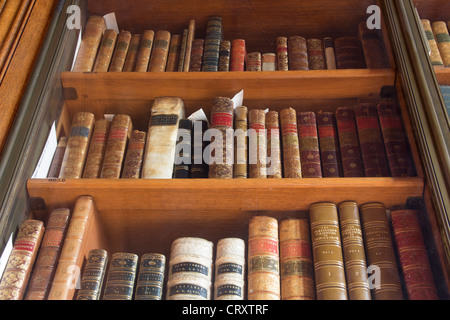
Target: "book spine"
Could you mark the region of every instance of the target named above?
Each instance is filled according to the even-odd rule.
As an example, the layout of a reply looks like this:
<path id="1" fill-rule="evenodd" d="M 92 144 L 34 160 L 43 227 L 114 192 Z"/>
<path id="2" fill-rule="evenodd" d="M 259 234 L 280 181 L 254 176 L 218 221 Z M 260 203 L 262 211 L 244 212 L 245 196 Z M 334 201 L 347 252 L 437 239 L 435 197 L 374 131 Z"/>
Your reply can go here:
<path id="1" fill-rule="evenodd" d="M 274 53 L 266 53 L 262 54 L 262 71 L 276 71 L 276 54 Z"/>
<path id="2" fill-rule="evenodd" d="M 255 109 L 251 109 L 248 114 L 249 128 L 249 142 L 248 146 L 249 150 L 249 178 L 255 178 L 259 179 L 263 178 L 267 178 L 267 140 L 266 135 L 265 114 L 264 110 Z"/>
<path id="3" fill-rule="evenodd" d="M 49 169 L 47 176 L 47 178 L 58 178 L 60 173 L 61 168 L 63 159 L 67 144 L 67 137 L 60 137 Z"/>
<path id="4" fill-rule="evenodd" d="M 118 253 L 114 253 L 111 257 L 111 264 L 110 262 L 103 298 L 103 300 L 132 300 L 137 269 L 138 257 L 136 254 L 120 252 Z"/>
<path id="5" fill-rule="evenodd" d="M 36 261 L 35 265 L 32 272 L 25 297 L 25 300 L 46 300 L 48 296 L 49 291 L 56 269 L 64 238 L 67 228 L 70 216 L 70 210 L 65 208 L 53 209 L 50 215 L 48 221 Z"/>
<path id="6" fill-rule="evenodd" d="M 31 274 L 32 270 L 45 230 L 43 222 L 36 220 L 25 220 L 20 226 L 11 252 L 7 261 L 0 284 L 0 300 L 22 300 Z"/>
<path id="7" fill-rule="evenodd" d="M 309 66 L 307 48 L 307 44 L 306 39 L 300 36 L 290 36 L 288 39 L 288 52 L 289 66 L 289 70 L 309 70 Z"/>
<path id="8" fill-rule="evenodd" d="M 386 58 L 386 54 L 383 45 L 382 39 L 380 35 L 379 30 L 376 29 L 368 30 L 366 21 L 359 24 L 358 33 L 359 38 L 361 43 L 366 64 L 367 68 L 372 69 L 379 69 L 388 68 L 388 64 Z"/>
<path id="9" fill-rule="evenodd" d="M 111 62 L 109 70 L 111 72 L 122 72 L 129 49 L 132 36 L 130 32 L 126 31 L 121 31 L 117 37 L 116 45 Z"/>
<path id="10" fill-rule="evenodd" d="M 152 51 L 155 34 L 156 33 L 152 30 L 145 30 L 143 33 L 139 51 L 137 58 L 135 70 L 137 72 L 147 72 L 148 70 L 150 58 Z"/>
<path id="11" fill-rule="evenodd" d="M 234 125 L 235 133 L 235 151 L 234 174 L 234 178 L 240 179 L 244 178 L 248 178 L 248 118 L 248 108 L 244 106 L 240 106 L 235 109 L 235 121 Z"/>
<path id="12" fill-rule="evenodd" d="M 173 178 L 189 178 L 190 169 L 192 156 L 192 121 L 188 119 L 181 119 L 179 122 L 179 126 L 177 136 L 176 153 L 174 168 Z"/>
<path id="13" fill-rule="evenodd" d="M 348 300 L 341 240 L 340 230 L 337 209 L 335 204 L 331 203 L 317 203 L 310 206 L 310 222 L 313 257 L 315 274 L 316 288 L 317 300 Z"/>
<path id="14" fill-rule="evenodd" d="M 311 248 L 312 248 L 310 237 L 310 227 L 308 219 L 287 219 L 280 222 L 280 228 L 279 232 L 280 244 L 281 288 L 281 296 L 282 300 L 315 300 L 315 287 L 313 261 Z"/>
<path id="15" fill-rule="evenodd" d="M 246 59 L 246 71 L 260 71 L 262 70 L 262 66 L 261 53 L 257 52 L 251 52 L 247 54 Z"/>
<path id="16" fill-rule="evenodd" d="M 231 41 L 227 40 L 223 40 L 222 42 L 221 40 L 219 55 L 219 60 L 218 71 L 225 72 L 231 71 L 230 70 L 230 66 L 231 46 Z"/>
<path id="17" fill-rule="evenodd" d="M 231 44 L 230 71 L 244 71 L 245 69 L 246 46 L 245 40 L 243 39 L 234 39 Z"/>
<path id="18" fill-rule="evenodd" d="M 82 178 L 87 178 L 94 179 L 100 177 L 101 170 L 103 162 L 106 146 L 111 124 L 109 120 L 105 119 L 101 119 L 96 121 L 94 127 L 91 139 L 84 169 Z"/>
<path id="19" fill-rule="evenodd" d="M 266 115 L 267 141 L 267 178 L 282 178 L 282 168 L 281 149 L 280 130 L 279 113 L 276 111 L 269 111 Z"/>
<path id="20" fill-rule="evenodd" d="M 402 270 L 404 282 L 409 300 L 438 300 L 439 298 L 430 263 L 418 216 L 417 210 L 396 210 L 391 212 L 391 217 L 392 227 L 400 264 Z"/>
<path id="21" fill-rule="evenodd" d="M 364 56 L 361 45 L 360 40 L 356 37 L 340 37 L 335 39 L 335 49 L 336 61 L 337 69 L 362 69 L 366 68 Z"/>
<path id="22" fill-rule="evenodd" d="M 178 72 L 183 72 L 184 68 L 184 64 L 186 57 L 186 50 L 188 34 L 189 30 L 184 28 L 181 41 L 180 54 L 180 58 L 178 64 Z"/>
<path id="23" fill-rule="evenodd" d="M 207 142 L 203 138 L 205 133 L 208 128 L 208 123 L 204 120 L 198 120 L 193 122 L 193 147 L 192 162 L 190 176 L 192 178 L 208 178 L 208 173 L 209 169 L 208 164 L 209 162 L 205 161 L 204 152 L 207 146 Z"/>
<path id="24" fill-rule="evenodd" d="M 320 153 L 316 117 L 314 112 L 298 112 L 297 118 L 299 137 L 300 155 L 303 177 L 304 178 L 321 178 L 322 176 Z"/>
<path id="25" fill-rule="evenodd" d="M 276 41 L 277 51 L 277 69 L 280 71 L 288 71 L 289 69 L 289 64 L 288 43 L 288 38 L 286 37 L 278 37 Z"/>
<path id="26" fill-rule="evenodd" d="M 76 179 L 81 178 L 87 154 L 95 120 L 94 115 L 88 112 L 78 112 L 75 116 L 72 122 L 71 128 L 59 176 L 60 179 Z"/>
<path id="27" fill-rule="evenodd" d="M 180 57 L 181 35 L 173 35 L 170 43 L 168 57 L 167 61 L 166 72 L 176 72 L 178 69 L 178 65 Z"/>
<path id="28" fill-rule="evenodd" d="M 430 57 L 432 65 L 441 67 L 444 65 L 437 44 L 436 40 L 433 33 L 432 27 L 430 21 L 426 19 L 422 19 L 421 22 L 423 26 L 425 33 L 425 35 L 430 46 L 431 52 Z"/>
<path id="29" fill-rule="evenodd" d="M 358 207 L 356 203 L 352 201 L 347 201 L 339 204 L 339 217 L 344 258 L 349 300 L 371 300 L 371 294 L 368 281 L 368 277 L 364 245 L 363 241 L 361 224 L 360 220 Z"/>
<path id="30" fill-rule="evenodd" d="M 279 251 L 278 221 L 272 217 L 258 216 L 254 216 L 249 222 L 248 251 L 248 294 L 247 296 L 248 300 L 281 300 L 280 270 Z"/>
<path id="31" fill-rule="evenodd" d="M 194 39 L 192 47 L 192 51 L 190 63 L 190 72 L 200 72 L 201 70 L 203 56 L 204 44 L 204 39 Z"/>
<path id="32" fill-rule="evenodd" d="M 141 174 L 143 158 L 145 149 L 146 136 L 147 134 L 145 131 L 133 130 L 131 134 L 130 141 L 128 145 L 121 177 L 127 179 L 139 179 Z"/>
<path id="33" fill-rule="evenodd" d="M 112 179 L 116 179 L 120 178 L 123 162 L 125 157 L 125 153 L 130 136 L 133 129 L 131 119 L 128 115 L 118 114 L 120 115 L 115 115 L 112 121 L 104 156 L 100 178 Z"/>
<path id="34" fill-rule="evenodd" d="M 244 240 L 237 238 L 226 238 L 224 239 L 220 239 L 217 244 L 217 250 L 215 263 L 214 300 L 243 300 L 245 293 L 244 288 L 245 282 L 244 278 L 245 266 L 245 244 Z"/>
<path id="35" fill-rule="evenodd" d="M 346 107 L 340 107 L 336 112 L 336 119 L 338 135 L 339 136 L 340 152 L 344 177 L 364 177 L 364 171 L 359 143 L 355 117 L 353 109 Z"/>
<path id="36" fill-rule="evenodd" d="M 220 43 L 222 40 L 222 18 L 217 16 L 208 18 L 205 41 L 204 52 L 202 64 L 202 71 L 207 72 L 214 72 L 218 71 L 219 54 L 220 48 Z"/>
<path id="37" fill-rule="evenodd" d="M 307 49 L 309 69 L 312 70 L 325 70 L 326 68 L 326 62 L 324 52 L 324 48 L 323 41 L 320 39 L 308 39 L 307 42 Z"/>
<path id="38" fill-rule="evenodd" d="M 337 68 L 336 65 L 336 59 L 333 39 L 330 37 L 325 37 L 323 41 L 325 58 L 326 62 L 326 66 L 328 70 L 334 70 Z"/>
<path id="39" fill-rule="evenodd" d="M 296 112 L 293 108 L 288 108 L 280 111 L 280 119 L 282 138 L 284 178 L 302 178 L 301 162 L 300 159 L 299 142 L 297 124 L 297 119 Z"/>
<path id="40" fill-rule="evenodd" d="M 163 30 L 158 30 L 155 34 L 154 42 L 153 46 L 153 50 L 151 54 L 150 59 L 148 70 L 150 72 L 164 72 L 166 68 L 168 55 L 171 36 L 170 32 Z"/>
<path id="41" fill-rule="evenodd" d="M 139 52 L 142 39 L 142 35 L 140 34 L 134 34 L 131 39 L 130 42 L 129 48 L 124 65 L 123 70 L 123 72 L 132 72 L 136 69 L 137 56 Z"/>
<path id="42" fill-rule="evenodd" d="M 162 298 L 166 259 L 164 255 L 157 253 L 149 253 L 142 256 L 139 268 L 139 272 L 136 281 L 135 300 L 161 300 Z"/>
<path id="43" fill-rule="evenodd" d="M 189 23 L 187 39 L 186 40 L 185 58 L 183 66 L 183 71 L 185 72 L 189 72 L 190 70 L 190 61 L 192 53 L 193 43 L 194 38 L 195 40 L 195 33 L 196 23 L 194 19 L 191 19 Z"/>
<path id="44" fill-rule="evenodd" d="M 93 72 L 108 72 L 109 68 L 112 58 L 117 38 L 117 31 L 110 29 L 106 29 L 99 48 L 97 57 L 93 68 Z"/>
<path id="45" fill-rule="evenodd" d="M 450 37 L 448 29 L 446 23 L 442 21 L 436 21 L 431 24 L 432 26 L 433 33 L 436 40 L 439 51 L 445 67 L 450 67 Z"/>
<path id="46" fill-rule="evenodd" d="M 369 270 L 374 267 L 372 274 L 374 278 L 374 287 L 372 291 L 372 295 L 375 300 L 404 300 L 401 284 L 399 270 L 397 264 L 387 212 L 383 205 L 378 203 L 369 203 L 360 206 L 360 216 L 364 240 L 366 257 Z"/>
<path id="47" fill-rule="evenodd" d="M 338 139 L 337 130 L 334 113 L 330 112 L 319 112 L 317 115 L 317 121 L 319 140 L 319 145 L 321 154 L 322 172 L 324 178 L 333 178 L 341 176 L 340 159 L 340 152 Z"/>
<path id="48" fill-rule="evenodd" d="M 105 277 L 106 269 L 108 261 L 108 254 L 106 250 L 100 249 L 92 249 L 88 254 L 87 260 L 83 272 L 81 279 L 80 288 L 77 293 L 77 297 L 76 300 L 100 300 L 100 296 L 102 291 L 103 283 Z"/>

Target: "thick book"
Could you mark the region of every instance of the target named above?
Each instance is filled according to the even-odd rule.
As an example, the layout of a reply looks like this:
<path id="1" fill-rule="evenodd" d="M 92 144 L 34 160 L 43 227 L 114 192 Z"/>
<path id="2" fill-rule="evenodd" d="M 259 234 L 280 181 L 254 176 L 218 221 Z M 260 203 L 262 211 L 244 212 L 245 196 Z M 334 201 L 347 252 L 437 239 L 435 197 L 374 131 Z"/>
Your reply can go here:
<path id="1" fill-rule="evenodd" d="M 171 38 L 168 55 L 166 68 L 166 72 L 174 72 L 178 71 L 178 65 L 180 57 L 181 45 L 181 35 L 173 35 Z"/>
<path id="2" fill-rule="evenodd" d="M 116 44 L 110 65 L 109 72 L 122 72 L 124 67 L 126 58 L 130 47 L 130 43 L 132 38 L 132 34 L 128 31 L 123 30 L 118 34 Z"/>
<path id="3" fill-rule="evenodd" d="M 262 179 L 267 178 L 267 146 L 266 129 L 265 118 L 266 114 L 265 110 L 259 109 L 250 109 L 248 115 L 249 129 L 248 134 L 249 138 L 248 147 L 248 160 L 249 164 L 248 166 L 249 178 L 253 178 Z"/>
<path id="4" fill-rule="evenodd" d="M 244 71 L 245 69 L 246 46 L 246 43 L 244 39 L 233 39 L 231 45 L 230 70 L 231 71 Z"/>
<path id="5" fill-rule="evenodd" d="M 430 56 L 431 62 L 433 66 L 442 67 L 444 66 L 443 61 L 440 54 L 436 39 L 435 39 L 430 21 L 427 19 L 422 19 L 421 22 L 424 30 L 425 36 L 427 40 L 430 47 Z"/>
<path id="6" fill-rule="evenodd" d="M 47 178 L 58 178 L 60 173 L 61 168 L 63 159 L 67 144 L 67 137 L 64 136 L 59 138 L 56 150 L 55 151 L 49 170 L 47 174 Z"/>
<path id="7" fill-rule="evenodd" d="M 191 19 L 189 22 L 188 30 L 188 34 L 186 39 L 185 56 L 183 67 L 183 72 L 189 72 L 190 70 L 190 61 L 192 53 L 193 45 L 193 40 L 195 39 L 196 23 L 195 19 Z"/>
<path id="8" fill-rule="evenodd" d="M 223 39 L 222 21 L 222 17 L 217 16 L 213 16 L 208 19 L 206 31 L 204 50 L 202 65 L 202 71 L 207 72 L 214 72 L 218 71 L 219 54 L 220 48 L 220 44 Z"/>
<path id="9" fill-rule="evenodd" d="M 324 50 L 325 59 L 326 63 L 326 68 L 329 70 L 334 70 L 337 68 L 336 63 L 336 59 L 334 46 L 334 42 L 333 38 L 329 37 L 325 37 L 323 40 Z"/>
<path id="10" fill-rule="evenodd" d="M 98 119 L 95 123 L 91 139 L 84 169 L 82 178 L 87 178 L 94 179 L 100 177 L 104 156 L 106 148 L 107 141 L 111 125 L 111 121 L 107 119 Z"/>
<path id="11" fill-rule="evenodd" d="M 334 178 L 342 176 L 339 141 L 338 140 L 337 128 L 335 118 L 335 114 L 331 112 L 317 112 L 317 123 L 319 139 L 319 144 L 321 156 L 322 174 L 324 178 Z"/>
<path id="12" fill-rule="evenodd" d="M 208 145 L 207 141 L 203 139 L 205 133 L 208 128 L 208 122 L 205 120 L 193 120 L 193 146 L 192 162 L 190 172 L 190 178 L 208 178 L 209 170 L 209 166 L 204 156 L 205 149 Z"/>
<path id="13" fill-rule="evenodd" d="M 325 203 L 316 203 L 310 206 L 310 219 L 311 237 L 315 276 L 316 292 L 316 296 L 318 300 L 347 300 L 348 298 L 341 238 L 338 214 L 336 205 L 332 203 L 323 202 Z"/>
<path id="14" fill-rule="evenodd" d="M 233 177 L 239 179 L 248 178 L 248 108 L 245 106 L 239 106 L 234 110 L 235 114 L 234 121 L 235 139 L 234 146 L 235 150 L 235 154 Z"/>
<path id="15" fill-rule="evenodd" d="M 123 72 L 131 72 L 135 71 L 137 61 L 137 57 L 139 53 L 140 47 L 140 45 L 142 41 L 142 35 L 140 34 L 133 34 L 130 43 L 127 55 L 124 63 Z"/>
<path id="16" fill-rule="evenodd" d="M 289 70 L 309 70 L 309 65 L 307 47 L 307 42 L 305 38 L 300 36 L 289 36 L 288 39 L 288 52 Z"/>
<path id="17" fill-rule="evenodd" d="M 157 30 L 154 37 L 153 49 L 150 58 L 148 69 L 149 72 L 165 72 L 166 68 L 169 50 L 169 47 L 171 39 L 171 35 L 169 31 L 163 30 Z"/>
<path id="18" fill-rule="evenodd" d="M 396 210 L 391 212 L 391 216 L 392 228 L 399 260 L 407 294 L 409 300 L 439 300 L 439 297 L 431 266 L 418 215 L 418 211 L 414 210 Z"/>
<path id="19" fill-rule="evenodd" d="M 105 288 L 103 296 L 103 300 L 132 300 L 137 269 L 138 261 L 138 257 L 136 254 L 124 252 L 120 252 L 112 254 L 105 285 Z"/>
<path id="20" fill-rule="evenodd" d="M 107 266 L 108 262 L 108 254 L 106 250 L 100 249 L 92 249 L 88 254 L 87 260 L 81 277 L 80 288 L 77 293 L 76 300 L 100 300 L 104 280 Z"/>
<path id="21" fill-rule="evenodd" d="M 222 40 L 220 46 L 219 54 L 219 58 L 218 71 L 225 72 L 230 71 L 230 66 L 231 46 L 231 41 L 227 40 Z"/>
<path id="22" fill-rule="evenodd" d="M 248 257 L 247 292 L 247 300 L 281 300 L 280 270 L 279 243 L 279 228 L 277 219 L 265 216 L 255 216 L 249 220 L 248 247 Z"/>
<path id="23" fill-rule="evenodd" d="M 398 266 L 387 212 L 383 204 L 379 203 L 368 203 L 360 206 L 360 216 L 367 263 L 368 267 L 369 280 L 372 290 L 372 296 L 374 300 L 403 300 L 404 298 Z"/>
<path id="24" fill-rule="evenodd" d="M 308 219 L 288 218 L 280 222 L 279 239 L 280 237 L 280 250 L 281 300 L 315 300 L 315 290 L 314 271 L 312 253 L 312 247 L 310 235 L 310 227 Z"/>
<path id="25" fill-rule="evenodd" d="M 450 67 L 450 37 L 447 25 L 444 21 L 435 21 L 431 23 L 433 33 L 436 40 L 437 44 L 444 66 L 445 67 Z"/>
<path id="26" fill-rule="evenodd" d="M 112 58 L 116 42 L 118 36 L 116 31 L 112 29 L 105 30 L 103 38 L 100 45 L 93 69 L 93 72 L 108 72 L 109 68 Z"/>
<path id="27" fill-rule="evenodd" d="M 121 178 L 130 179 L 139 179 L 141 174 L 144 153 L 147 133 L 144 131 L 137 130 L 133 130 L 131 134 L 129 143 L 127 148 L 122 171 Z"/>
<path id="28" fill-rule="evenodd" d="M 148 70 L 149 63 L 154 41 L 155 33 L 153 30 L 145 30 L 142 35 L 142 38 L 136 63 L 135 71 L 138 72 L 147 72 Z"/>
<path id="29" fill-rule="evenodd" d="M 274 53 L 263 53 L 262 56 L 262 71 L 276 71 L 276 54 Z"/>
<path id="30" fill-rule="evenodd" d="M 166 258 L 163 254 L 155 253 L 147 253 L 142 255 L 136 280 L 134 300 L 162 300 L 164 278 L 165 272 Z"/>
<path id="31" fill-rule="evenodd" d="M 204 39 L 194 39 L 192 46 L 192 49 L 190 63 L 190 67 L 189 71 L 192 72 L 200 72 L 201 70 L 203 56 L 204 46 Z"/>
<path id="32" fill-rule="evenodd" d="M 45 231 L 36 261 L 30 279 L 25 297 L 25 300 L 46 300 L 48 296 L 50 288 L 56 269 L 70 217 L 70 209 L 66 208 L 58 208 L 51 211 L 45 230 Z"/>
<path id="33" fill-rule="evenodd" d="M 277 70 L 282 71 L 288 71 L 289 69 L 289 63 L 288 42 L 288 38 L 286 37 L 279 37 L 276 39 L 277 57 Z"/>
<path id="34" fill-rule="evenodd" d="M 291 108 L 287 108 L 280 111 L 280 121 L 282 137 L 283 166 L 284 170 L 284 178 L 302 178 L 302 173 L 300 155 L 298 132 L 297 123 L 297 118 L 296 111 Z"/>
<path id="35" fill-rule="evenodd" d="M 321 178 L 322 174 L 320 152 L 316 117 L 314 112 L 299 112 L 297 115 L 298 132 L 299 138 L 300 155 L 302 170 L 302 174 L 303 178 Z"/>
<path id="36" fill-rule="evenodd" d="M 267 111 L 265 119 L 266 119 L 267 141 L 267 178 L 283 178 L 282 165 L 281 138 L 280 122 L 279 115 L 278 111 Z"/>
<path id="37" fill-rule="evenodd" d="M 365 59 L 360 40 L 356 37 L 350 36 L 346 36 L 342 37 L 335 38 L 335 49 L 336 63 L 337 69 L 362 69 L 366 68 Z"/>
<path id="38" fill-rule="evenodd" d="M 25 220 L 20 226 L 11 251 L 6 264 L 0 284 L 0 300 L 22 300 L 32 271 L 33 266 L 37 256 L 45 230 L 44 224 L 41 220 Z"/>
<path id="39" fill-rule="evenodd" d="M 245 66 L 246 71 L 262 71 L 262 60 L 261 53 L 259 52 L 251 52 L 246 55 L 246 68 Z"/>
<path id="40" fill-rule="evenodd" d="M 190 170 L 192 155 L 192 121 L 188 119 L 180 119 L 179 124 L 177 138 L 174 166 L 173 178 L 189 178 Z"/>
<path id="41" fill-rule="evenodd" d="M 378 69 L 389 68 L 389 64 L 387 58 L 386 52 L 381 32 L 381 30 L 375 29 L 368 29 L 366 22 L 360 22 L 358 29 L 358 36 L 361 43 L 366 65 L 367 68 L 372 69 Z"/>
<path id="42" fill-rule="evenodd" d="M 323 41 L 322 39 L 317 39 L 311 38 L 313 39 L 307 39 L 307 50 L 309 69 L 312 70 L 323 70 L 327 69 L 326 64 Z"/>

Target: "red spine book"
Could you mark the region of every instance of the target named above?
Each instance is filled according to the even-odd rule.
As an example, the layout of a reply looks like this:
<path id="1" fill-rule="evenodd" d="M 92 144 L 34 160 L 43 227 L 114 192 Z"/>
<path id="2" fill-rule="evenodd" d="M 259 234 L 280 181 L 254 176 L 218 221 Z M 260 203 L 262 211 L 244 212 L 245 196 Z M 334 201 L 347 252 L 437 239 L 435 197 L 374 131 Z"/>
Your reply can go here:
<path id="1" fill-rule="evenodd" d="M 342 172 L 340 164 L 340 154 L 339 145 L 336 126 L 335 115 L 331 112 L 319 112 L 317 115 L 317 122 L 319 139 L 319 143 L 321 155 L 322 172 L 323 178 L 331 178 L 340 177 Z"/>
<path id="2" fill-rule="evenodd" d="M 297 118 L 299 137 L 300 155 L 303 177 L 304 178 L 321 178 L 322 176 L 321 164 L 317 126 L 315 112 L 298 112 Z"/>
<path id="3" fill-rule="evenodd" d="M 244 71 L 244 66 L 246 54 L 245 40 L 241 39 L 235 39 L 234 41 L 233 39 L 231 46 L 230 71 Z"/>

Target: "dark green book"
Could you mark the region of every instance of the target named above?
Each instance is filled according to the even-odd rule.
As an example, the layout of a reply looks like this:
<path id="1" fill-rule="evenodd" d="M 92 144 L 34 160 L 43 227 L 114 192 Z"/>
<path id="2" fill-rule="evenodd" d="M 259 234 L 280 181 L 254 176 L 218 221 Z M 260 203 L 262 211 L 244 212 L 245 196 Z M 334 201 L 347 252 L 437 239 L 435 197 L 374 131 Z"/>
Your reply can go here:
<path id="1" fill-rule="evenodd" d="M 77 296 L 77 300 L 99 300 L 101 292 L 108 259 L 108 255 L 106 251 L 102 249 L 94 249 L 89 252 L 87 261 L 83 273 L 81 280 L 81 288 L 78 292 Z"/>
<path id="2" fill-rule="evenodd" d="M 103 300 L 132 300 L 136 275 L 138 259 L 137 255 L 130 253 L 116 253 L 112 255 L 111 262 L 109 267 L 108 276 L 103 297 Z"/>
<path id="3" fill-rule="evenodd" d="M 141 259 L 138 276 L 136 281 L 135 300 L 161 300 L 162 296 L 164 278 L 165 266 L 165 262 L 166 260 L 164 255 L 156 253 L 149 253 L 143 255 Z"/>

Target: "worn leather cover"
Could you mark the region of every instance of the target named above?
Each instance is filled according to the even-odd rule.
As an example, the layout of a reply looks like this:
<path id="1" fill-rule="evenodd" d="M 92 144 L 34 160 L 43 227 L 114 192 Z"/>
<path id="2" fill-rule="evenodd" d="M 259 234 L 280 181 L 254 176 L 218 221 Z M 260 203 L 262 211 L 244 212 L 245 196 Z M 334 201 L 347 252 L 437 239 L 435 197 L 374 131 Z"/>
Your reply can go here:
<path id="1" fill-rule="evenodd" d="M 129 48 L 125 61 L 123 69 L 123 72 L 130 72 L 135 71 L 137 61 L 137 57 L 139 53 L 140 49 L 140 45 L 142 41 L 142 35 L 140 34 L 133 34 L 131 39 L 130 42 Z"/>
<path id="2" fill-rule="evenodd" d="M 246 43 L 244 39 L 234 39 L 231 44 L 230 71 L 244 71 L 245 69 L 246 46 Z"/>
<path id="3" fill-rule="evenodd" d="M 93 69 L 93 72 L 108 72 L 109 68 L 111 62 L 115 47 L 116 41 L 118 36 L 116 31 L 112 29 L 106 29 L 100 45 Z"/>
<path id="4" fill-rule="evenodd" d="M 213 16 L 208 19 L 205 38 L 204 51 L 202 65 L 202 71 L 207 72 L 213 72 L 218 71 L 220 44 L 223 38 L 222 21 L 222 17 L 217 16 Z"/>
<path id="5" fill-rule="evenodd" d="M 132 34 L 128 31 L 123 30 L 119 34 L 116 41 L 116 45 L 111 62 L 109 70 L 111 72 L 122 72 L 124 67 L 126 58 L 129 50 L 132 37 Z"/>
<path id="6" fill-rule="evenodd" d="M 62 163 L 64 156 L 65 151 L 67 144 L 67 137 L 63 136 L 64 137 L 60 137 L 49 169 L 47 176 L 47 178 L 58 178 L 61 168 Z"/>
<path id="7" fill-rule="evenodd" d="M 319 140 L 319 144 L 321 156 L 322 174 L 324 178 L 334 178 L 342 176 L 340 153 L 337 130 L 335 118 L 335 114 L 331 112 L 318 112 L 317 117 L 317 123 Z"/>
<path id="8" fill-rule="evenodd" d="M 231 41 L 227 40 L 222 40 L 220 46 L 219 56 L 219 60 L 218 71 L 220 71 L 225 72 L 230 71 L 230 66 L 231 46 Z"/>
<path id="9" fill-rule="evenodd" d="M 87 178 L 94 179 L 100 177 L 102 167 L 106 148 L 107 141 L 109 134 L 111 125 L 111 121 L 106 119 L 98 119 L 95 123 L 91 139 L 84 169 L 82 178 Z"/>
<path id="10" fill-rule="evenodd" d="M 137 130 L 133 130 L 131 134 L 130 141 L 128 145 L 125 157 L 121 178 L 130 179 L 136 179 L 140 178 L 141 174 L 144 153 L 147 133 L 144 131 Z"/>
<path id="11" fill-rule="evenodd" d="M 208 122 L 205 120 L 197 120 L 193 122 L 193 147 L 192 162 L 190 176 L 192 178 L 208 178 L 209 170 L 209 166 L 204 156 L 204 151 L 208 144 L 203 138 L 205 133 L 208 128 Z"/>
<path id="12" fill-rule="evenodd" d="M 163 30 L 159 30 L 155 32 L 153 47 L 153 49 L 151 53 L 150 58 L 148 69 L 149 72 L 165 72 L 166 68 L 169 50 L 169 47 L 171 39 L 171 35 L 169 31 Z"/>
<path id="13" fill-rule="evenodd" d="M 323 40 L 324 49 L 324 53 L 326 62 L 326 68 L 329 70 L 334 70 L 337 68 L 336 65 L 336 59 L 334 46 L 334 42 L 333 38 L 329 37 L 325 37 Z"/>
<path id="14" fill-rule="evenodd" d="M 77 297 L 76 300 L 100 300 L 102 289 L 106 271 L 108 260 L 108 254 L 106 250 L 100 249 L 94 249 L 89 252 L 85 266 L 83 272 L 81 279 L 80 288 L 77 293 Z"/>
<path id="15" fill-rule="evenodd" d="M 266 130 L 265 117 L 266 115 L 265 110 L 259 109 L 250 109 L 248 114 L 249 124 L 249 142 L 248 146 L 249 154 L 249 178 L 263 179 L 267 178 L 267 147 Z"/>
<path id="16" fill-rule="evenodd" d="M 276 41 L 277 51 L 277 70 L 282 71 L 288 71 L 289 69 L 289 63 L 288 42 L 288 38 L 286 37 L 278 37 Z"/>
<path id="17" fill-rule="evenodd" d="M 312 70 L 325 70 L 326 68 L 326 63 L 324 51 L 324 47 L 322 39 L 316 39 L 312 38 L 314 39 L 307 39 L 307 49 L 309 65 L 309 69 Z"/>
<path id="18" fill-rule="evenodd" d="M 139 267 L 138 275 L 136 279 L 136 286 L 134 300 L 161 300 L 162 298 L 164 280 L 166 259 L 163 254 L 155 253 L 149 253 L 142 255 Z"/>
<path id="19" fill-rule="evenodd" d="M 123 252 L 119 252 L 112 255 L 105 285 L 105 290 L 103 296 L 103 300 L 132 300 L 134 291 L 134 287 L 137 269 L 138 257 L 136 254 Z"/>
<path id="20" fill-rule="evenodd" d="M 300 154 L 303 178 L 321 178 L 322 174 L 321 161 L 319 145 L 316 116 L 314 112 L 299 112 L 297 115 L 297 119 L 299 138 Z"/>
<path id="21" fill-rule="evenodd" d="M 441 57 L 437 43 L 433 33 L 432 27 L 430 21 L 427 19 L 421 19 L 421 22 L 423 26 L 428 43 L 429 43 L 431 52 L 430 57 L 432 65 L 435 66 L 443 67 L 443 61 Z"/>
<path id="22" fill-rule="evenodd" d="M 307 43 L 305 38 L 300 36 L 289 36 L 288 39 L 288 47 L 287 45 L 288 52 L 289 66 L 289 70 L 309 70 L 309 65 L 307 47 Z"/>
<path id="23" fill-rule="evenodd" d="M 149 65 L 149 63 L 154 41 L 155 33 L 153 30 L 145 30 L 142 35 L 142 40 L 140 45 L 139 52 L 137 58 L 135 70 L 137 72 L 147 72 Z"/>
<path id="24" fill-rule="evenodd" d="M 362 69 L 366 68 L 365 59 L 360 40 L 356 37 L 350 36 L 345 36 L 343 37 L 339 37 L 335 39 L 335 52 L 337 69 Z"/>
<path id="25" fill-rule="evenodd" d="M 282 164 L 281 141 L 281 136 L 279 114 L 277 111 L 268 111 L 266 114 L 267 145 L 267 178 L 282 178 Z"/>
<path id="26" fill-rule="evenodd" d="M 280 119 L 282 138 L 283 161 L 284 175 L 285 178 L 302 178 L 302 172 L 300 156 L 299 143 L 297 123 L 297 117 L 295 109 L 291 108 L 287 108 L 280 111 Z"/>
<path id="27" fill-rule="evenodd" d="M 192 50 L 190 62 L 190 67 L 189 71 L 192 72 L 200 72 L 201 70 L 203 56 L 204 46 L 204 39 L 198 38 L 200 39 L 194 39 L 192 46 Z"/>
<path id="28" fill-rule="evenodd" d="M 170 44 L 169 48 L 168 57 L 166 68 L 167 73 L 168 72 L 176 72 L 178 69 L 178 64 L 180 59 L 181 45 L 181 35 L 172 35 Z"/>
<path id="29" fill-rule="evenodd" d="M 234 174 L 233 172 L 234 178 L 248 178 L 248 131 L 248 108 L 244 106 L 240 106 L 235 109 L 234 129 L 235 131 L 235 143 L 234 145 L 235 151 Z"/>
<path id="30" fill-rule="evenodd" d="M 364 57 L 365 57 L 366 67 L 370 69 L 382 69 L 389 68 L 389 64 L 387 60 L 387 55 L 385 50 L 381 33 L 381 30 L 375 29 L 367 29 L 367 22 L 361 22 L 358 27 L 358 36 L 360 40 L 362 46 Z"/>
<path id="31" fill-rule="evenodd" d="M 177 135 L 176 152 L 177 156 L 175 159 L 173 178 L 189 178 L 191 164 L 192 154 L 192 132 L 193 128 L 192 125 L 192 121 L 188 119 L 181 119 L 179 122 L 179 127 Z"/>
<path id="32" fill-rule="evenodd" d="M 262 57 L 260 52 L 251 52 L 247 54 L 246 59 L 246 71 L 262 71 Z"/>
<path id="33" fill-rule="evenodd" d="M 439 51 L 445 67 L 450 67 L 450 37 L 447 25 L 444 21 L 435 21 L 431 23 L 433 33 L 436 40 Z"/>

